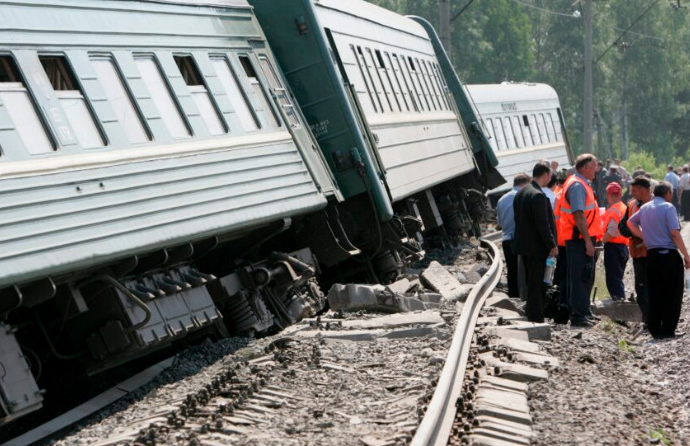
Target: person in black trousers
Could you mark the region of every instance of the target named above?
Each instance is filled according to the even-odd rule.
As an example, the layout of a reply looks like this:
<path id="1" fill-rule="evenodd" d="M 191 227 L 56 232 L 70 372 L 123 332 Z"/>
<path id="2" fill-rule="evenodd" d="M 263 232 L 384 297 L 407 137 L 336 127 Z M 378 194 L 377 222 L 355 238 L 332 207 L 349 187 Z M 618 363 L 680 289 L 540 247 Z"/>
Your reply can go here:
<path id="1" fill-rule="evenodd" d="M 519 298 L 518 279 L 518 256 L 514 248 L 515 219 L 514 216 L 513 203 L 517 192 L 529 183 L 532 177 L 525 173 L 519 173 L 514 177 L 513 184 L 513 189 L 501 197 L 496 206 L 497 222 L 501 229 L 502 233 L 502 244 L 504 255 L 506 261 L 508 292 L 509 297 Z"/>
<path id="2" fill-rule="evenodd" d="M 643 240 L 647 247 L 649 296 L 648 319 L 647 323 L 650 334 L 655 338 L 671 338 L 681 334 L 675 332 L 680 317 L 684 288 L 684 268 L 690 268 L 690 258 L 680 232 L 680 225 L 675 208 L 672 204 L 674 190 L 669 182 L 661 182 L 654 189 L 654 199 L 641 207 L 639 211 L 630 217 L 627 224 L 633 235 Z"/>
<path id="3" fill-rule="evenodd" d="M 526 315 L 530 322 L 544 322 L 544 304 L 546 289 L 544 278 L 547 257 L 558 255 L 554 217 L 551 205 L 541 188 L 546 186 L 551 179 L 551 172 L 550 165 L 545 162 L 539 162 L 534 167 L 532 181 L 515 195 L 514 205 L 515 223 L 516 223 L 514 245 L 517 253 L 522 257 L 526 272 L 527 292 Z"/>

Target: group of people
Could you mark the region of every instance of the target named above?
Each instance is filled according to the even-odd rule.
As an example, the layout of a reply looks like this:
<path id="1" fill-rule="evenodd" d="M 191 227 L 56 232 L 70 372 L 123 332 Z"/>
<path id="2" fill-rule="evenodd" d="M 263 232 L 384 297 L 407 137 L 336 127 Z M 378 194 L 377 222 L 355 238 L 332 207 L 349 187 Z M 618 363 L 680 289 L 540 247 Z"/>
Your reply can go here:
<path id="1" fill-rule="evenodd" d="M 558 259 L 553 282 L 559 288 L 562 301 L 568 308 L 571 326 L 590 327 L 599 319 L 591 312 L 590 301 L 599 251 L 603 251 L 607 287 L 612 300 L 624 300 L 626 295 L 623 279 L 627 263 L 632 256 L 635 279 L 635 292 L 645 325 L 654 338 L 674 337 L 679 319 L 684 288 L 684 269 L 690 267 L 690 258 L 680 233 L 680 223 L 676 207 L 685 195 L 668 181 L 655 182 L 638 169 L 631 178 L 618 166 L 607 169 L 607 177 L 613 177 L 600 191 L 595 181 L 603 166 L 592 154 L 583 154 L 577 158 L 574 168 L 567 177 L 557 175 L 557 164 L 542 160 L 534 166 L 531 177 L 525 173 L 514 176 L 513 189 L 499 200 L 496 210 L 499 224 L 503 233 L 503 249 L 507 265 L 508 289 L 510 297 L 522 297 L 526 302 L 525 313 L 530 321 L 543 323 L 545 298 L 549 280 L 545 276 L 548 258 Z M 624 200 L 623 183 L 629 187 L 630 201 Z M 687 182 L 690 187 L 689 168 Z"/>

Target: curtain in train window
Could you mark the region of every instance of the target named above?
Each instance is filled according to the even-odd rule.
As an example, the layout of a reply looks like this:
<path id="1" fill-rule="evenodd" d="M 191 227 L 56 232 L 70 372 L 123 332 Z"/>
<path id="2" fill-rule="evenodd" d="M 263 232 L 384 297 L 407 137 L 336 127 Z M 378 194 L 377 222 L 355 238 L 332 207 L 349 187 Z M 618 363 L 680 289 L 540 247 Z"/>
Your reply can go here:
<path id="1" fill-rule="evenodd" d="M 243 129 L 248 132 L 254 131 L 259 128 L 259 124 L 250 106 L 245 93 L 240 87 L 237 77 L 225 57 L 215 57 L 210 59 L 214 67 L 219 80 L 223 87 L 227 96 L 230 101 Z"/>
<path id="2" fill-rule="evenodd" d="M 265 113 L 270 125 L 275 128 L 281 127 L 282 125 L 280 120 L 276 114 L 260 82 L 257 74 L 251 61 L 248 56 L 239 56 L 239 59 L 244 71 L 252 86 L 256 97 L 261 102 L 264 113 Z"/>
<path id="3" fill-rule="evenodd" d="M 18 133 L 28 153 L 33 154 L 40 154 L 54 152 L 54 147 L 39 117 L 35 106 L 22 77 L 13 59 L 9 56 L 0 56 L 0 99 L 11 118 L 15 129 Z M 10 123 L 3 123 L 4 127 Z"/>
<path id="4" fill-rule="evenodd" d="M 92 148 L 103 147 L 105 144 L 94 117 L 79 83 L 65 56 L 39 56 L 39 59 L 78 141 L 82 147 L 87 149 Z"/>
<path id="5" fill-rule="evenodd" d="M 166 127 L 173 138 L 184 138 L 190 136 L 190 132 L 174 99 L 167 83 L 162 74 L 156 61 L 151 56 L 135 57 L 135 62 L 139 70 L 141 76 L 148 89 Z"/>
<path id="6" fill-rule="evenodd" d="M 221 120 L 220 116 L 212 97 L 208 91 L 205 81 L 199 70 L 192 56 L 185 56 L 177 55 L 174 59 L 183 78 L 188 87 L 194 101 L 204 122 L 211 135 L 221 135 L 228 131 Z"/>
<path id="7" fill-rule="evenodd" d="M 297 113 L 293 104 L 285 88 L 279 78 L 273 66 L 267 58 L 263 56 L 259 57 L 259 58 L 264 74 L 268 80 L 272 90 L 274 91 L 279 104 L 285 113 L 291 126 L 295 127 L 299 126 L 299 121 Z"/>
<path id="8" fill-rule="evenodd" d="M 404 82 L 401 78 L 402 74 L 398 69 L 394 63 L 389 53 L 385 53 L 388 65 L 390 67 L 388 71 L 391 77 L 391 82 L 393 83 L 396 94 L 400 99 L 401 106 L 404 105 L 406 111 L 410 111 L 410 107 L 408 103 L 407 95 L 405 85 L 404 87 Z"/>
<path id="9" fill-rule="evenodd" d="M 139 114 L 135 108 L 131 98 L 127 91 L 113 60 L 109 58 L 95 58 L 91 60 L 92 66 L 105 93 L 109 103 L 112 107 L 118 120 L 122 126 L 130 142 L 135 143 L 142 143 L 150 141 L 149 136 L 143 124 Z"/>

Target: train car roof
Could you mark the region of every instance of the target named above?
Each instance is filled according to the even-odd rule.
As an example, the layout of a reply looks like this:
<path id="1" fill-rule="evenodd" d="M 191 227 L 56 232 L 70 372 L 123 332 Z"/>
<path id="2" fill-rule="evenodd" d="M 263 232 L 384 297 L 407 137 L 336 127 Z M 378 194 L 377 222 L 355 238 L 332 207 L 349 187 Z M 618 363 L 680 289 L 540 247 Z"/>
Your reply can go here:
<path id="1" fill-rule="evenodd" d="M 558 100 L 557 92 L 550 86 L 546 84 L 524 83 L 503 83 L 499 84 L 485 84 L 465 85 L 472 100 L 477 104 L 511 101 L 529 101 L 552 100 Z"/>
<path id="2" fill-rule="evenodd" d="M 428 40 L 429 38 L 423 27 L 414 21 L 400 14 L 378 6 L 363 0 L 350 0 L 346 1 L 340 0 L 318 0 L 314 5 L 338 11 L 372 22 L 377 23 L 381 25 L 395 30 L 409 33 Z"/>
<path id="3" fill-rule="evenodd" d="M 135 0 L 137 1 L 147 3 L 159 3 L 180 5 L 193 6 L 208 6 L 215 7 L 238 8 L 245 8 L 250 9 L 251 7 L 247 0 Z"/>

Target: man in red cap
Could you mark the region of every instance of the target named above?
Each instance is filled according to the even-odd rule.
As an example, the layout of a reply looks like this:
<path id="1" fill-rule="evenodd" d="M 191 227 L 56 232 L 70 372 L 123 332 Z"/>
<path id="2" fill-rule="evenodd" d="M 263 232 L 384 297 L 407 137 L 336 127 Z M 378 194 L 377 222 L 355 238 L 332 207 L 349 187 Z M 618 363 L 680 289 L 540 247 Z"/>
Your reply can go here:
<path id="1" fill-rule="evenodd" d="M 605 232 L 602 240 L 604 244 L 604 261 L 606 280 L 606 284 L 610 295 L 613 300 L 623 300 L 625 297 L 625 290 L 623 280 L 625 269 L 629 258 L 628 243 L 628 238 L 624 237 L 619 231 L 619 224 L 626 214 L 627 207 L 622 201 L 622 190 L 620 185 L 616 182 L 612 182 L 607 185 L 606 191 L 607 193 L 607 200 L 610 206 L 605 213 L 603 223 Z"/>

